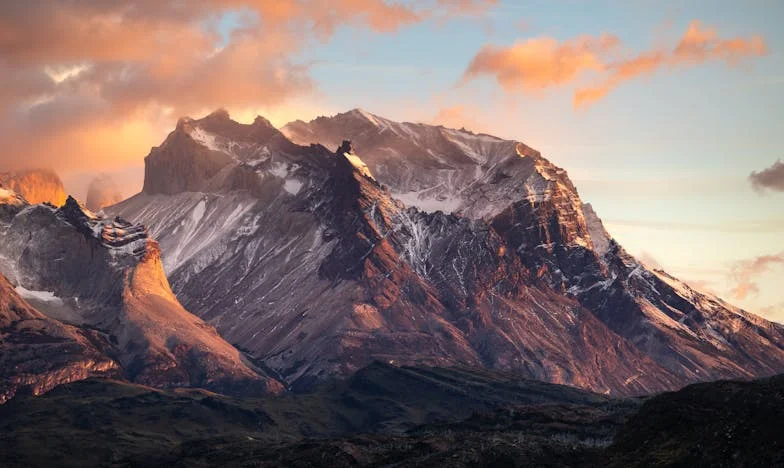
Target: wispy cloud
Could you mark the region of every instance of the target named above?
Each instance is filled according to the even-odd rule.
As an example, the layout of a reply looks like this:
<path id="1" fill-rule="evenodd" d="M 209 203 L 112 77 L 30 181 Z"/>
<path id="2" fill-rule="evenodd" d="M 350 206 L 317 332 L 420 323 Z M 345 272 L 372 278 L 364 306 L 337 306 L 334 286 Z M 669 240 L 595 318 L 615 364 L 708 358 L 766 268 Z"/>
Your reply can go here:
<path id="1" fill-rule="evenodd" d="M 758 172 L 754 171 L 749 175 L 749 179 L 754 189 L 760 192 L 764 192 L 768 190 L 784 192 L 784 161 L 778 160 L 769 167 Z"/>
<path id="2" fill-rule="evenodd" d="M 625 54 L 620 39 L 613 35 L 605 33 L 598 37 L 584 36 L 562 42 L 550 37 L 541 37 L 517 42 L 510 46 L 485 45 L 474 57 L 463 75 L 463 83 L 483 75 L 493 76 L 505 90 L 528 92 L 575 83 L 590 74 L 598 75 L 598 81 L 593 85 L 581 87 L 574 92 L 573 103 L 576 108 L 586 106 L 604 97 L 612 90 L 626 81 L 667 68 L 671 69 L 696 65 L 711 61 L 724 62 L 729 65 L 735 65 L 745 58 L 765 55 L 769 52 L 763 36 L 721 38 L 714 28 L 704 26 L 700 21 L 692 21 L 684 34 L 674 46 L 667 48 L 654 48 L 634 54 Z"/>
<path id="3" fill-rule="evenodd" d="M 784 264 L 784 253 L 760 256 L 750 260 L 746 260 L 738 262 L 732 267 L 730 275 L 732 281 L 734 285 L 731 291 L 731 293 L 735 299 L 742 300 L 750 295 L 759 293 L 759 287 L 757 281 L 758 277 L 775 266 Z"/>
<path id="4" fill-rule="evenodd" d="M 759 309 L 758 313 L 762 316 L 769 320 L 772 320 L 784 324 L 784 303 L 780 303 L 780 304 L 763 307 Z"/>
<path id="5" fill-rule="evenodd" d="M 465 106 L 457 105 L 458 106 L 443 107 L 439 108 L 438 112 L 429 123 L 440 125 L 450 128 L 465 128 L 474 132 L 480 132 L 484 131 L 484 126 L 476 120 L 475 115 L 476 112 L 471 110 Z"/>
<path id="6" fill-rule="evenodd" d="M 533 91 L 561 85 L 572 82 L 587 71 L 600 71 L 605 68 L 602 56 L 619 46 L 620 42 L 617 37 L 610 35 L 603 35 L 597 38 L 585 36 L 562 42 L 548 37 L 529 39 L 507 47 L 486 45 L 475 55 L 464 74 L 463 80 L 467 81 L 482 75 L 492 75 L 505 90 Z"/>

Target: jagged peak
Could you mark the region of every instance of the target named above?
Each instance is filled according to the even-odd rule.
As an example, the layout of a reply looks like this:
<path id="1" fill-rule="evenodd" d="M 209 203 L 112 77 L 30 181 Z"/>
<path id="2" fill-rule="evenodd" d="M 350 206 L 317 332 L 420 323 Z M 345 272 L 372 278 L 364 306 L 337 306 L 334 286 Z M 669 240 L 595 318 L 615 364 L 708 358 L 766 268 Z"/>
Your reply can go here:
<path id="1" fill-rule="evenodd" d="M 260 126 L 266 127 L 275 128 L 273 124 L 266 118 L 260 115 L 257 115 L 254 119 L 252 125 L 257 127 Z"/>
<path id="2" fill-rule="evenodd" d="M 232 120 L 230 114 L 228 110 L 224 108 L 218 108 L 200 120 L 208 120 L 206 119 L 215 120 Z"/>
<path id="3" fill-rule="evenodd" d="M 348 115 L 357 118 L 361 119 L 370 123 L 377 127 L 382 126 L 382 121 L 385 121 L 385 119 L 360 108 L 354 108 L 342 115 Z"/>
<path id="4" fill-rule="evenodd" d="M 351 140 L 344 140 L 336 153 L 341 156 L 347 159 L 350 164 L 362 175 L 371 179 L 375 180 L 368 166 L 356 153 L 352 145 Z"/>
<path id="5" fill-rule="evenodd" d="M 65 204 L 58 211 L 63 217 L 67 221 L 86 236 L 97 239 L 115 255 L 123 256 L 129 254 L 139 259 L 151 254 L 157 254 L 157 245 L 149 237 L 146 227 L 140 224 L 134 224 L 118 216 L 113 219 L 98 215 L 88 209 L 72 196 L 68 196 Z"/>

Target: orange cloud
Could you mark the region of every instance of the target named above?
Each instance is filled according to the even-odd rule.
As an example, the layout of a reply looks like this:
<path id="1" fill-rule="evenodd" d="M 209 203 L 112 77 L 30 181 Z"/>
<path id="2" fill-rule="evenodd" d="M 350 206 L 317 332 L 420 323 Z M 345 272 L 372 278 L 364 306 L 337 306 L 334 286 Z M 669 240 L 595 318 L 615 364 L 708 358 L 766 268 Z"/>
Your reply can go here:
<path id="1" fill-rule="evenodd" d="M 619 42 L 616 36 L 604 35 L 598 38 L 585 36 L 560 43 L 554 38 L 537 38 L 515 43 L 509 47 L 484 46 L 473 59 L 462 77 L 464 81 L 476 78 L 480 75 L 493 75 L 503 88 L 510 91 L 517 90 L 529 91 L 566 84 L 580 77 L 585 71 L 603 71 L 602 55 L 618 46 Z"/>
<path id="2" fill-rule="evenodd" d="M 744 299 L 751 294 L 755 294 L 759 292 L 759 287 L 756 282 L 756 278 L 767 271 L 772 267 L 779 264 L 784 264 L 784 253 L 776 255 L 768 255 L 760 256 L 752 260 L 740 261 L 733 266 L 731 275 L 732 279 L 735 284 L 731 291 L 733 297 L 739 300 Z"/>
<path id="3" fill-rule="evenodd" d="M 437 0 L 437 5 L 443 8 L 449 13 L 457 13 L 467 15 L 479 15 L 498 4 L 498 0 Z"/>
<path id="4" fill-rule="evenodd" d="M 456 129 L 464 128 L 474 132 L 479 132 L 483 131 L 483 126 L 475 120 L 471 111 L 464 106 L 459 106 L 444 107 L 440 108 L 435 116 L 430 123 Z"/>
<path id="5" fill-rule="evenodd" d="M 622 52 L 621 41 L 615 36 L 606 33 L 598 37 L 584 36 L 561 42 L 554 38 L 546 37 L 530 39 L 505 47 L 486 45 L 475 55 L 463 75 L 462 83 L 484 75 L 493 76 L 505 90 L 530 92 L 552 87 L 568 85 L 580 81 L 589 71 L 600 76 L 597 84 L 577 89 L 573 95 L 574 107 L 586 106 L 604 97 L 623 82 L 642 75 L 651 74 L 664 67 L 672 68 L 699 64 L 710 61 L 723 61 L 730 65 L 735 65 L 745 58 L 765 55 L 768 51 L 763 37 L 757 36 L 722 39 L 714 28 L 705 27 L 698 21 L 692 21 L 681 39 L 671 49 L 655 49 L 644 51 L 625 59 L 614 59 Z"/>
<path id="6" fill-rule="evenodd" d="M 658 50 L 644 52 L 632 58 L 607 65 L 608 76 L 597 85 L 579 89 L 575 92 L 573 101 L 575 107 L 582 107 L 590 104 L 605 96 L 623 82 L 645 74 L 651 74 L 664 67 L 673 67 L 695 65 L 710 61 L 724 61 L 729 65 L 733 65 L 747 57 L 767 55 L 767 47 L 764 40 L 760 35 L 746 38 L 720 39 L 714 28 L 704 28 L 699 21 L 692 21 L 684 35 L 672 50 Z"/>

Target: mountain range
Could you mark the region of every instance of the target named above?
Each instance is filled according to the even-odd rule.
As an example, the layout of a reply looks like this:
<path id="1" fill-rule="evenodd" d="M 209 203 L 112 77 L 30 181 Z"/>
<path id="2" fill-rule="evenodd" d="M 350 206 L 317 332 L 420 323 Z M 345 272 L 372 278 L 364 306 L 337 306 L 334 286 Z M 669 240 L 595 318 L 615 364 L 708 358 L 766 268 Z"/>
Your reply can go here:
<path id="1" fill-rule="evenodd" d="M 347 377 L 376 361 L 398 366 L 484 369 L 615 396 L 647 395 L 707 380 L 762 377 L 784 372 L 784 328 L 692 288 L 663 271 L 650 269 L 627 253 L 604 228 L 593 208 L 582 200 L 566 172 L 523 143 L 440 126 L 392 121 L 358 109 L 308 122 L 296 121 L 278 129 L 261 116 L 249 125 L 236 122 L 222 109 L 201 119 L 181 118 L 169 136 L 146 157 L 143 192 L 94 214 L 74 198 L 30 205 L 20 181 L 0 187 L 0 281 L 4 360 L 0 362 L 3 402 L 19 392 L 45 393 L 60 384 L 92 377 L 110 377 L 159 388 L 198 387 L 237 396 L 312 389 L 321 383 Z"/>
<path id="2" fill-rule="evenodd" d="M 784 329 L 690 287 L 662 271 L 648 269 L 613 240 L 590 205 L 583 203 L 567 174 L 524 143 L 437 126 L 394 122 L 359 109 L 334 116 L 290 123 L 279 130 L 259 116 L 252 124 L 237 123 L 223 110 L 201 119 L 181 119 L 173 132 L 145 158 L 145 190 L 107 211 L 145 225 L 162 247 L 162 262 L 175 293 L 186 308 L 215 326 L 221 335 L 273 370 L 288 387 L 304 387 L 329 377 L 346 376 L 374 360 L 409 365 L 445 366 L 464 365 L 517 372 L 522 376 L 618 395 L 648 394 L 703 380 L 770 375 L 784 370 Z"/>

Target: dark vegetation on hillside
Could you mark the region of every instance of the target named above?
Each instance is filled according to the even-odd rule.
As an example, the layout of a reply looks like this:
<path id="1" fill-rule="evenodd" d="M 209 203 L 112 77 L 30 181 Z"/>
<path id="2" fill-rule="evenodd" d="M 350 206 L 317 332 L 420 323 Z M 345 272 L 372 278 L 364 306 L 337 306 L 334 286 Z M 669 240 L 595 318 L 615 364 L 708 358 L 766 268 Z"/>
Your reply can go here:
<path id="1" fill-rule="evenodd" d="M 750 382 L 720 382 L 695 385 L 648 399 L 615 400 L 572 388 L 533 381 L 521 381 L 502 374 L 480 371 L 403 368 L 374 363 L 346 381 L 330 383 L 311 393 L 259 399 L 234 399 L 199 390 L 160 390 L 107 380 L 89 380 L 61 386 L 41 397 L 20 396 L 0 408 L 0 458 L 4 466 L 429 466 L 782 466 L 784 442 L 780 431 L 784 413 L 784 376 Z"/>

